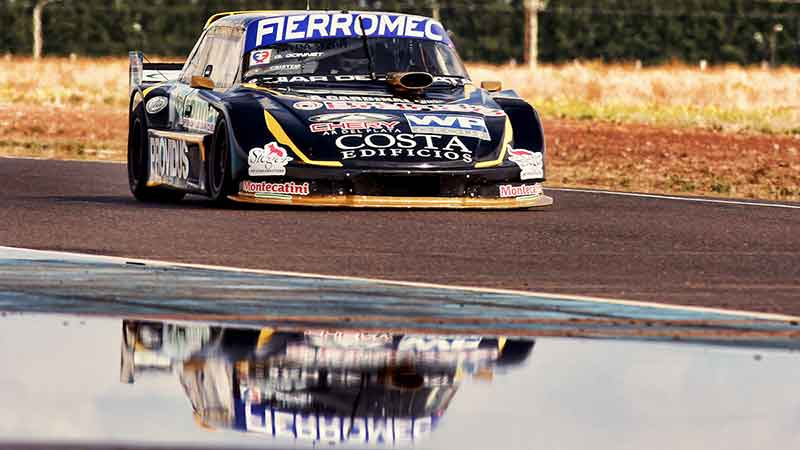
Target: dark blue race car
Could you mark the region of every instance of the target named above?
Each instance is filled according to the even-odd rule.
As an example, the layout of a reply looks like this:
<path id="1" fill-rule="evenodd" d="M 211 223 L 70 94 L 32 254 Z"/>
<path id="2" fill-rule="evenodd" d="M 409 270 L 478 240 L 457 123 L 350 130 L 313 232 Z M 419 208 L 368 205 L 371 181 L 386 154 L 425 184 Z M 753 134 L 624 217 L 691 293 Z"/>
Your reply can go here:
<path id="1" fill-rule="evenodd" d="M 429 18 L 402 14 L 373 12 L 286 11 L 224 13 L 212 16 L 185 64 L 144 64 L 140 52 L 132 52 L 128 169 L 131 192 L 141 201 L 178 201 L 187 193 L 204 195 L 219 203 L 231 201 L 287 205 L 377 207 L 487 208 L 525 208 L 550 205 L 553 200 L 543 194 L 545 144 L 541 122 L 535 109 L 512 91 L 502 90 L 499 82 L 484 82 L 480 88 L 473 85 L 444 26 Z"/>

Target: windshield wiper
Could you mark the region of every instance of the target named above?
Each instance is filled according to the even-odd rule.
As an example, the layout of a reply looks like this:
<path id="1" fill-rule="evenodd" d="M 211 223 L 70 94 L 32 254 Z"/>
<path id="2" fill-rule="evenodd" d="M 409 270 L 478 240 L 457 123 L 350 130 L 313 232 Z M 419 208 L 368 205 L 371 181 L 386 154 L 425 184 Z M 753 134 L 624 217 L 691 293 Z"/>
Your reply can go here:
<path id="1" fill-rule="evenodd" d="M 368 62 L 368 67 L 370 74 L 372 80 L 376 80 L 376 76 L 375 71 L 374 64 L 371 51 L 369 47 L 368 38 L 364 27 L 363 20 L 363 16 L 359 15 L 358 17 L 361 30 L 362 37 L 364 48 Z"/>

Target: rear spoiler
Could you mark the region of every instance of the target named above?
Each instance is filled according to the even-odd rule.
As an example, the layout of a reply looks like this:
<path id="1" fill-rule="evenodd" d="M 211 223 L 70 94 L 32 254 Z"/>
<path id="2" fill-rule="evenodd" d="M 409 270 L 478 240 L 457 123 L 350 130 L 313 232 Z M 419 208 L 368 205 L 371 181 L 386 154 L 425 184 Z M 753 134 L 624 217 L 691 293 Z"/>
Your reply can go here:
<path id="1" fill-rule="evenodd" d="M 182 63 L 145 63 L 143 53 L 139 51 L 131 51 L 129 54 L 129 89 L 132 91 L 137 86 L 144 83 L 152 84 L 175 80 L 179 78 L 181 72 L 184 64 Z"/>

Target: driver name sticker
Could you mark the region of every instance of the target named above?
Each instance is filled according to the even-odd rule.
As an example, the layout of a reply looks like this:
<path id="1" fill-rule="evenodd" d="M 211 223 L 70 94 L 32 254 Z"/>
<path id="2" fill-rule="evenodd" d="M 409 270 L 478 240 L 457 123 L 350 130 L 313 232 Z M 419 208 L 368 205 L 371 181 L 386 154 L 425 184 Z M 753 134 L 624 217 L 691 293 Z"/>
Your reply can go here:
<path id="1" fill-rule="evenodd" d="M 295 59 L 316 58 L 323 57 L 325 52 L 284 52 L 286 53 L 281 53 L 274 55 L 273 59 L 277 60 L 280 59 Z"/>
<path id="2" fill-rule="evenodd" d="M 521 180 L 538 179 L 544 178 L 544 170 L 542 153 L 521 149 L 512 149 L 510 152 L 509 159 L 520 167 L 521 171 L 520 176 Z"/>
<path id="3" fill-rule="evenodd" d="M 289 157 L 287 150 L 281 147 L 276 142 L 272 142 L 261 148 L 254 148 L 250 150 L 248 158 L 248 172 L 249 176 L 284 176 L 286 173 L 286 165 L 294 159 Z"/>

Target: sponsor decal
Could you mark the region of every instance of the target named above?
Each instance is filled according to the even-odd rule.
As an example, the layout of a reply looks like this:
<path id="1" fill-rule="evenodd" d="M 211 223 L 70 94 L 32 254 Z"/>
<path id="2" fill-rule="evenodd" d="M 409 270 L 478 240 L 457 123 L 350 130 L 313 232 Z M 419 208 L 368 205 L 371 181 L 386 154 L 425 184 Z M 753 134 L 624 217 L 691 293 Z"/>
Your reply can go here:
<path id="1" fill-rule="evenodd" d="M 300 64 L 280 64 L 278 65 L 271 66 L 265 71 L 269 72 L 288 71 L 293 71 L 300 70 L 303 66 Z"/>
<path id="2" fill-rule="evenodd" d="M 187 96 L 193 92 L 194 90 L 187 85 L 183 85 L 179 83 L 170 91 L 170 106 L 169 110 L 170 114 L 170 123 L 179 123 L 183 115 Z"/>
<path id="3" fill-rule="evenodd" d="M 272 58 L 272 50 L 261 50 L 252 52 L 250 58 L 250 66 L 262 65 L 270 63 Z"/>
<path id="4" fill-rule="evenodd" d="M 323 330 L 321 331 L 306 331 L 305 335 L 310 345 L 318 347 L 326 347 L 353 348 L 365 350 L 377 348 L 384 348 L 393 344 L 393 335 L 384 333 L 364 333 L 352 332 L 330 331 Z"/>
<path id="5" fill-rule="evenodd" d="M 483 117 L 441 114 L 404 114 L 413 133 L 421 133 L 451 135 L 475 138 L 483 140 L 490 140 L 490 135 Z"/>
<path id="6" fill-rule="evenodd" d="M 349 75 L 327 76 L 301 76 L 287 76 L 265 77 L 259 77 L 259 82 L 266 84 L 303 83 L 325 82 L 336 81 L 372 81 L 371 76 L 367 75 Z"/>
<path id="7" fill-rule="evenodd" d="M 400 103 L 425 105 L 432 104 L 444 104 L 445 100 L 435 99 L 411 99 L 388 96 L 364 96 L 363 93 L 345 92 L 332 93 L 328 91 L 308 90 L 292 89 L 291 94 L 302 94 L 307 100 L 320 101 L 342 101 L 359 102 L 382 103 Z"/>
<path id="8" fill-rule="evenodd" d="M 149 136 L 149 142 L 150 164 L 150 179 L 154 181 L 169 180 L 178 180 L 184 183 L 188 180 L 189 174 L 189 163 L 188 147 L 186 142 L 174 139 L 156 136 Z"/>
<path id="9" fill-rule="evenodd" d="M 357 159 L 366 159 L 378 157 L 387 158 L 407 158 L 436 159 L 446 161 L 462 161 L 467 164 L 473 162 L 473 155 L 471 150 L 456 136 L 449 137 L 436 135 L 402 133 L 398 134 L 378 133 L 369 135 L 353 134 L 347 134 L 337 138 L 335 144 L 340 151 L 342 160 Z"/>
<path id="10" fill-rule="evenodd" d="M 322 122 L 329 123 L 360 122 L 382 121 L 383 122 L 391 121 L 397 119 L 397 117 L 391 115 L 371 113 L 336 113 L 332 114 L 326 114 L 314 116 L 309 118 L 309 122 L 320 123 Z"/>
<path id="11" fill-rule="evenodd" d="M 517 164 L 521 169 L 520 180 L 539 179 L 544 177 L 543 158 L 542 153 L 523 149 L 513 149 L 509 151 L 509 160 Z"/>
<path id="12" fill-rule="evenodd" d="M 302 83 L 327 82 L 365 81 L 372 81 L 371 75 L 346 75 L 324 76 L 299 76 L 287 76 L 259 77 L 259 82 L 266 84 Z M 434 79 L 434 84 L 439 83 L 447 84 L 453 86 L 462 86 L 470 82 L 469 80 L 457 77 L 450 77 L 436 76 Z M 277 54 L 272 60 L 278 59 Z M 380 77 L 377 79 L 385 79 L 385 77 Z"/>
<path id="13" fill-rule="evenodd" d="M 402 338 L 398 345 L 398 351 L 431 352 L 460 352 L 478 350 L 483 337 L 465 337 L 427 336 L 407 335 Z"/>
<path id="14" fill-rule="evenodd" d="M 309 41 L 333 38 L 344 38 L 379 37 L 424 39 L 449 44 L 450 40 L 441 24 L 431 19 L 397 14 L 343 13 L 324 13 L 298 14 L 265 18 L 254 22 L 247 27 L 245 51 L 250 51 L 256 48 L 284 42 Z"/>
<path id="15" fill-rule="evenodd" d="M 293 182 L 277 183 L 243 181 L 241 185 L 241 191 L 245 193 L 252 194 L 257 198 L 276 198 L 290 200 L 294 195 L 305 196 L 310 195 L 310 186 L 308 182 L 299 184 Z"/>
<path id="16" fill-rule="evenodd" d="M 490 117 L 505 117 L 505 112 L 499 109 L 492 108 L 481 105 L 475 105 L 459 103 L 443 104 L 426 104 L 406 102 L 378 101 L 302 101 L 294 104 L 294 108 L 300 110 L 315 110 L 323 108 L 330 110 L 373 110 L 423 112 L 443 112 L 466 113 L 475 113 Z"/>
<path id="17" fill-rule="evenodd" d="M 523 199 L 533 197 L 540 197 L 543 193 L 542 187 L 539 183 L 534 185 L 522 185 L 518 186 L 510 185 L 503 185 L 499 186 L 499 194 L 501 198 L 512 198 Z"/>
<path id="18" fill-rule="evenodd" d="M 270 435 L 277 438 L 284 438 L 310 442 L 322 442 L 331 444 L 346 443 L 376 443 L 380 444 L 409 442 L 427 437 L 435 427 L 437 418 L 433 416 L 411 417 L 366 417 L 283 410 L 266 403 L 254 403 L 249 388 L 245 388 L 241 396 L 243 404 L 245 431 Z"/>
<path id="19" fill-rule="evenodd" d="M 150 114 L 156 114 L 162 111 L 168 104 L 168 98 L 164 96 L 156 96 L 147 101 L 145 108 L 146 112 Z"/>
<path id="20" fill-rule="evenodd" d="M 321 95 L 317 96 L 309 96 L 310 99 L 318 100 L 339 101 L 361 102 L 384 103 L 396 103 L 419 104 L 441 104 L 445 102 L 442 100 L 416 99 L 412 100 L 403 98 L 384 96 L 369 96 L 347 95 Z"/>
<path id="21" fill-rule="evenodd" d="M 474 373 L 472 370 L 480 366 L 490 366 L 500 355 L 498 348 L 469 348 L 470 342 L 460 342 L 412 343 L 406 343 L 403 350 L 393 349 L 387 346 L 383 347 L 360 348 L 336 346 L 315 346 L 291 344 L 286 347 L 286 361 L 296 364 L 315 367 L 320 366 L 343 368 L 357 367 L 362 369 L 367 368 L 379 368 L 400 360 L 417 358 L 426 362 L 458 367 L 468 373 Z M 452 384 L 451 381 L 441 380 L 443 385 Z M 440 346 L 441 350 L 436 350 L 436 346 Z M 449 347 L 453 350 L 443 350 Z"/>
<path id="22" fill-rule="evenodd" d="M 331 135 L 353 133 L 358 133 L 371 130 L 386 131 L 395 131 L 400 122 L 396 117 L 387 115 L 365 113 L 367 114 L 352 113 L 354 114 L 330 114 L 315 116 L 309 119 L 311 123 L 309 127 L 310 131 L 314 133 L 323 133 L 326 135 Z"/>
<path id="23" fill-rule="evenodd" d="M 470 80 L 465 78 L 459 77 L 438 76 L 434 76 L 434 84 L 447 84 L 453 86 L 463 86 L 467 84 L 471 84 Z"/>
<path id="24" fill-rule="evenodd" d="M 317 133 L 336 134 L 339 130 L 343 133 L 353 132 L 357 133 L 369 130 L 378 130 L 393 131 L 401 123 L 398 121 L 386 122 L 382 121 L 374 122 L 368 122 L 348 121 L 350 122 L 332 123 L 319 123 L 311 124 L 309 128 L 311 132 Z"/>
<path id="25" fill-rule="evenodd" d="M 189 131 L 208 133 L 212 133 L 215 131 L 216 123 L 219 113 L 195 91 L 175 101 L 180 108 L 176 110 L 178 117 L 178 124 Z M 185 94 L 180 91 L 179 95 Z"/>
<path id="26" fill-rule="evenodd" d="M 249 166 L 248 173 L 251 176 L 284 176 L 286 173 L 286 165 L 294 159 L 289 157 L 287 150 L 281 147 L 275 142 L 271 142 L 262 148 L 254 148 L 249 151 L 248 162 Z"/>
<path id="27" fill-rule="evenodd" d="M 324 106 L 322 103 L 314 101 L 301 101 L 293 104 L 293 107 L 298 110 L 308 111 L 320 109 Z"/>

